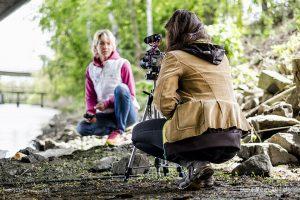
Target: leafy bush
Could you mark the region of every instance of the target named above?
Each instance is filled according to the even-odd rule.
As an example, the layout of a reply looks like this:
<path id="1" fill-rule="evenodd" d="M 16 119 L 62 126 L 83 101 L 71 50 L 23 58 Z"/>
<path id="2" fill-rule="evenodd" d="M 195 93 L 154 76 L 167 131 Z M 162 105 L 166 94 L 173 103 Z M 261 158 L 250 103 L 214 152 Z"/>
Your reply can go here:
<path id="1" fill-rule="evenodd" d="M 228 19 L 225 23 L 221 23 L 208 26 L 207 25 L 207 30 L 209 34 L 212 38 L 213 43 L 223 46 L 224 46 L 227 55 L 231 62 L 231 64 L 235 65 L 244 62 L 245 60 L 243 57 L 243 46 L 241 40 L 242 33 L 241 29 L 236 26 L 235 24 L 230 22 Z"/>

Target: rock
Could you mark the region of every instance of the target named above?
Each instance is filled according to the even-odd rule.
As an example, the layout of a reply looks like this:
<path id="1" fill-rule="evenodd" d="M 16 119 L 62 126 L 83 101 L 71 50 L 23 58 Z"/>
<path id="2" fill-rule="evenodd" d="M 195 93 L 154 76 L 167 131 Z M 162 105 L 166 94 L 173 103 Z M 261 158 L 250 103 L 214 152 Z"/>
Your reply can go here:
<path id="1" fill-rule="evenodd" d="M 268 100 L 274 96 L 275 95 L 270 93 L 266 91 L 265 91 L 263 96 L 261 97 L 260 98 L 260 102 L 264 102 Z"/>
<path id="2" fill-rule="evenodd" d="M 257 155 L 253 156 L 232 170 L 232 174 L 235 175 L 256 175 L 265 177 L 270 175 L 272 167 L 272 165 L 268 156 L 263 154 L 259 154 L 261 155 Z"/>
<path id="3" fill-rule="evenodd" d="M 291 127 L 287 130 L 287 133 L 298 134 L 300 134 L 300 125 L 296 125 Z"/>
<path id="4" fill-rule="evenodd" d="M 5 158 L 6 155 L 8 151 L 6 150 L 0 150 L 0 159 Z"/>
<path id="5" fill-rule="evenodd" d="M 34 139 L 36 140 L 32 140 L 32 144 L 36 150 L 37 149 L 39 151 L 45 151 L 45 142 L 38 139 Z"/>
<path id="6" fill-rule="evenodd" d="M 144 174 L 148 172 L 150 168 L 150 166 L 149 159 L 143 154 L 136 154 L 135 157 L 133 164 L 133 167 L 142 167 L 144 168 L 133 169 L 132 172 L 133 175 L 142 174 Z M 127 156 L 122 157 L 120 161 L 116 162 L 113 163 L 112 169 L 112 173 L 116 175 L 124 175 L 130 158 L 130 157 L 129 153 Z"/>
<path id="7" fill-rule="evenodd" d="M 262 71 L 259 78 L 258 87 L 259 87 L 269 92 L 269 93 L 274 94 L 280 91 L 284 90 L 285 87 L 293 83 L 292 82 L 292 81 L 284 76 L 278 73 L 278 72 L 267 70 L 262 70 Z"/>
<path id="8" fill-rule="evenodd" d="M 44 150 L 52 149 L 59 148 L 59 147 L 55 141 L 51 139 L 48 139 L 44 141 L 45 145 L 44 143 Z"/>
<path id="9" fill-rule="evenodd" d="M 27 148 L 20 150 L 19 151 L 19 152 L 24 154 L 27 155 L 33 154 L 38 152 L 38 151 L 30 147 L 27 147 Z"/>
<path id="10" fill-rule="evenodd" d="M 245 99 L 245 103 L 243 104 L 241 108 L 243 109 L 241 110 L 248 110 L 253 108 L 259 105 L 259 99 L 257 97 L 251 96 L 247 96 Z"/>
<path id="11" fill-rule="evenodd" d="M 264 113 L 265 111 L 270 109 L 271 107 L 265 104 L 261 104 L 258 109 L 258 110 L 257 114 L 260 115 Z"/>
<path id="12" fill-rule="evenodd" d="M 47 161 L 48 159 L 38 154 L 31 153 L 31 154 L 21 158 L 21 162 L 30 163 L 35 163 L 43 161 Z"/>
<path id="13" fill-rule="evenodd" d="M 38 152 L 37 154 L 42 156 L 46 158 L 54 157 L 58 157 L 66 155 L 70 155 L 76 150 L 72 148 L 68 148 L 66 149 L 49 149 L 43 152 Z"/>
<path id="14" fill-rule="evenodd" d="M 300 123 L 298 120 L 291 118 L 275 115 L 260 115 L 252 117 L 251 117 L 247 119 L 250 123 L 252 123 L 255 129 L 257 130 L 261 130 L 279 127 L 292 126 Z"/>
<path id="15" fill-rule="evenodd" d="M 90 136 L 78 137 L 73 140 L 71 140 L 66 143 L 65 144 L 66 147 L 71 148 L 85 150 L 87 150 L 93 147 L 98 146 L 103 146 L 105 144 L 107 137 L 108 136 L 102 137 L 101 137 L 93 135 L 94 136 Z"/>
<path id="16" fill-rule="evenodd" d="M 296 157 L 290 154 L 283 148 L 280 145 L 271 143 L 250 143 L 248 144 L 243 144 L 241 145 L 241 149 L 238 153 L 237 155 L 245 160 L 255 155 L 263 154 L 269 156 L 271 162 L 273 166 L 275 166 L 281 164 L 297 163 L 298 161 Z"/>
<path id="17" fill-rule="evenodd" d="M 67 142 L 75 139 L 80 137 L 76 132 L 75 130 L 65 130 L 61 136 L 58 140 L 59 141 Z"/>
<path id="18" fill-rule="evenodd" d="M 288 97 L 286 101 L 288 103 L 292 105 L 294 112 L 294 114 L 297 114 L 300 110 L 300 106 L 298 100 L 298 95 L 297 88 L 295 88 Z"/>
<path id="19" fill-rule="evenodd" d="M 298 131 L 298 134 L 294 133 L 278 133 L 274 135 L 270 138 L 267 140 L 270 142 L 275 143 L 279 145 L 295 156 L 300 159 L 300 134 Z"/>
<path id="20" fill-rule="evenodd" d="M 115 162 L 117 158 L 113 156 L 109 156 L 111 157 L 105 157 L 101 159 L 96 163 L 95 162 L 95 166 L 90 169 L 89 171 L 94 173 L 97 172 L 101 173 L 102 172 L 111 170 L 113 162 Z"/>
<path id="21" fill-rule="evenodd" d="M 26 154 L 25 154 L 18 152 L 12 157 L 12 158 L 16 160 L 20 160 L 24 157 L 26 157 Z"/>
<path id="22" fill-rule="evenodd" d="M 269 108 L 264 111 L 263 114 L 266 115 L 276 115 L 285 117 L 290 118 L 294 117 L 293 116 L 293 110 L 292 105 L 288 104 L 284 102 L 279 102 L 273 105 Z"/>
<path id="23" fill-rule="evenodd" d="M 235 96 L 239 105 L 241 106 L 242 105 L 244 101 L 244 97 L 243 94 L 236 92 L 235 91 Z"/>

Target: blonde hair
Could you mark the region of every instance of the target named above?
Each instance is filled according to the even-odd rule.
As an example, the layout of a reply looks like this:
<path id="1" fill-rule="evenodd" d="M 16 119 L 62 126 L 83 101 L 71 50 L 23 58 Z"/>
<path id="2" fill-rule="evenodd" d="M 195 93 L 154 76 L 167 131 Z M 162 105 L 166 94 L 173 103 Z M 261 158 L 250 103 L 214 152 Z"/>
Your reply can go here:
<path id="1" fill-rule="evenodd" d="M 116 50 L 116 39 L 115 37 L 110 30 L 106 29 L 101 29 L 103 30 L 98 30 L 94 35 L 91 49 L 94 56 L 96 56 L 98 54 L 97 51 L 97 46 L 100 40 L 100 39 L 102 36 L 103 35 L 107 36 L 110 41 L 112 42 L 113 50 L 113 51 Z"/>

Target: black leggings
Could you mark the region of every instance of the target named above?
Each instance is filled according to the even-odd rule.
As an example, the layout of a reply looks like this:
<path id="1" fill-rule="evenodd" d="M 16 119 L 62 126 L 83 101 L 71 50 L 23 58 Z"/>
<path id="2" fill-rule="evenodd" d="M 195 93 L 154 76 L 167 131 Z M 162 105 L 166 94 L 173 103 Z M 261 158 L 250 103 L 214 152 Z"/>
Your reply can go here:
<path id="1" fill-rule="evenodd" d="M 151 119 L 153 120 L 148 120 L 140 123 L 135 126 L 132 133 L 132 139 L 134 146 L 144 152 L 159 158 L 165 159 L 164 154 L 163 144 L 162 137 L 162 130 L 163 126 L 167 119 Z M 226 161 L 234 157 L 238 150 L 237 148 L 223 147 L 217 147 L 213 148 L 210 148 L 198 150 L 197 152 L 187 152 L 181 155 L 178 155 L 173 158 L 166 160 L 180 164 L 190 161 L 193 161 L 188 158 L 188 154 L 195 154 L 199 155 L 197 160 L 213 162 L 214 163 L 221 163 Z"/>

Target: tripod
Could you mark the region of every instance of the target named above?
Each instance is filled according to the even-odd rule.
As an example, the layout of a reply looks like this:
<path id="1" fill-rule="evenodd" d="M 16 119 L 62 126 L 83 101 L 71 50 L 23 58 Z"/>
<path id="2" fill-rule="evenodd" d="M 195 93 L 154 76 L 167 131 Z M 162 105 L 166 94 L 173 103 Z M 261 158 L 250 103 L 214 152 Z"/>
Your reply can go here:
<path id="1" fill-rule="evenodd" d="M 154 90 L 153 88 L 150 93 L 145 91 L 142 91 L 149 96 L 148 97 L 148 98 L 145 110 L 143 115 L 142 122 L 147 120 L 148 119 L 152 119 L 154 116 L 154 120 L 155 119 L 161 118 L 160 113 L 152 106 L 153 98 L 153 94 Z M 164 176 L 166 176 L 169 172 L 169 166 L 166 160 L 161 159 L 156 157 L 154 163 L 158 177 L 160 176 L 160 169 L 162 166 Z M 133 167 L 134 158 L 136 153 L 137 148 L 135 147 L 133 147 L 129 161 L 127 167 L 125 171 L 124 177 L 124 181 L 128 181 L 130 174 L 132 173 Z M 180 165 L 177 165 L 176 168 L 177 172 L 178 172 L 180 177 L 183 177 L 184 175 L 182 169 Z M 154 89 L 156 82 L 154 80 Z M 139 168 L 145 168 L 143 167 L 136 167 Z"/>

